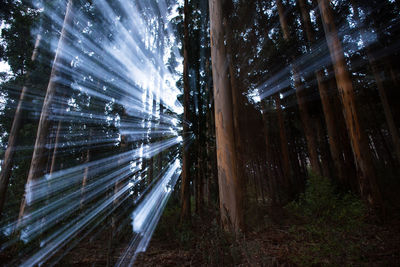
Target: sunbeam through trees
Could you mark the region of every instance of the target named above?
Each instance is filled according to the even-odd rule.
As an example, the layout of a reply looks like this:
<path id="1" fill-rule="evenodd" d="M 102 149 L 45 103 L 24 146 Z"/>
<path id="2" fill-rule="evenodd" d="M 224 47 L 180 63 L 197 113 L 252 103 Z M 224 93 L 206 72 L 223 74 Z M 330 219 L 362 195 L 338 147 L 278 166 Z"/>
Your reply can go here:
<path id="1" fill-rule="evenodd" d="M 196 0 L 1 0 L 0 5 L 0 266 L 205 266 L 273 266 L 348 265 L 395 266 L 400 264 L 400 87 L 400 2 L 395 0 Z"/>

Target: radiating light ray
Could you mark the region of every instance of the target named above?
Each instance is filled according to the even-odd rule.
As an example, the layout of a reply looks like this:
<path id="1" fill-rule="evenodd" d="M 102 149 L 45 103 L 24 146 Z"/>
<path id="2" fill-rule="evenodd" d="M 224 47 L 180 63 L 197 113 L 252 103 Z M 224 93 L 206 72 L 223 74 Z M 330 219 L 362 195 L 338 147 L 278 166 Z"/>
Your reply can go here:
<path id="1" fill-rule="evenodd" d="M 40 50 L 46 49 L 46 55 L 39 56 L 41 64 L 53 65 L 56 75 L 50 79 L 55 84 L 56 94 L 51 103 L 48 118 L 50 124 L 48 138 L 44 145 L 45 151 L 43 157 L 50 159 L 54 156 L 56 167 L 48 165 L 39 179 L 30 180 L 25 187 L 24 211 L 19 218 L 0 227 L 0 231 L 9 237 L 9 241 L 1 246 L 1 251 L 22 240 L 26 245 L 26 257 L 13 261 L 14 265 L 31 266 L 57 262 L 66 253 L 91 233 L 110 225 L 107 219 L 133 212 L 131 218 L 137 222 L 141 219 L 141 234 L 131 232 L 138 237 L 138 251 L 143 251 L 147 245 L 172 189 L 179 175 L 179 162 L 176 158 L 180 147 L 184 141 L 180 135 L 182 128 L 180 116 L 184 110 L 178 99 L 181 91 L 176 85 L 181 70 L 165 66 L 170 55 L 177 59 L 181 59 L 179 48 L 167 14 L 169 10 L 165 0 L 158 1 L 151 9 L 146 1 L 118 0 L 114 1 L 98 0 L 83 6 L 74 4 L 72 25 L 64 25 L 64 11 L 67 1 L 60 0 L 53 5 L 43 2 L 42 15 L 58 32 L 34 30 L 34 34 L 43 34 Z M 32 120 L 37 120 L 41 114 L 40 108 L 44 98 L 43 88 L 29 83 L 28 101 L 21 106 L 30 114 Z M 147 162 L 156 156 L 162 158 L 163 166 L 154 167 L 152 176 Z M 61 29 L 66 33 L 65 42 L 57 45 Z M 18 96 L 20 88 L 9 88 L 10 97 Z M 34 150 L 35 146 L 18 146 L 15 151 Z M 59 59 L 53 62 L 52 55 L 56 48 Z M 64 157 L 69 158 L 64 167 Z M 141 218 L 136 220 L 134 213 Z"/>
<path id="2" fill-rule="evenodd" d="M 133 230 L 136 234 L 130 242 L 116 266 L 131 266 L 133 263 L 138 253 L 145 251 L 157 224 L 161 216 L 162 212 L 179 176 L 180 172 L 179 170 L 180 164 L 179 160 L 175 160 L 164 176 L 160 180 L 152 189 L 151 191 L 137 207 L 132 214 L 132 226 Z"/>

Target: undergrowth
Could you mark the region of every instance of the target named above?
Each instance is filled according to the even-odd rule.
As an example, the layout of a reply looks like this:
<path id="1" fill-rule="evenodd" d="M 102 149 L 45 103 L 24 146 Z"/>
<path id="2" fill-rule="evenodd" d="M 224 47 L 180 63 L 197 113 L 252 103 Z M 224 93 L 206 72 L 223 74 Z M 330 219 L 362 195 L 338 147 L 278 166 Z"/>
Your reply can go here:
<path id="1" fill-rule="evenodd" d="M 299 200 L 291 203 L 286 208 L 288 211 L 302 219 L 303 223 L 298 225 L 294 225 L 289 229 L 290 234 L 293 238 L 293 246 L 297 251 L 291 254 L 291 260 L 295 263 L 302 266 L 317 265 L 338 265 L 349 264 L 362 261 L 362 254 L 363 230 L 365 226 L 364 219 L 366 212 L 366 208 L 359 198 L 349 193 L 341 194 L 336 192 L 335 188 L 327 178 L 320 177 L 312 173 L 309 178 L 305 192 L 300 196 Z"/>

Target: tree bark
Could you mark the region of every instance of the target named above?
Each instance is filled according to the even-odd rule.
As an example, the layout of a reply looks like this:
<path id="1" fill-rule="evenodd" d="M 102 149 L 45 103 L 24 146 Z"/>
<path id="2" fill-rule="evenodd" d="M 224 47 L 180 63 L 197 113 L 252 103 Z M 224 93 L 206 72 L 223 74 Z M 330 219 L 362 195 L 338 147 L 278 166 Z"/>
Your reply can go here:
<path id="1" fill-rule="evenodd" d="M 70 25 L 72 25 L 73 15 L 73 0 L 69 0 L 67 6 L 62 29 L 53 65 L 49 82 L 46 93 L 38 126 L 37 134 L 30 168 L 27 180 L 27 187 L 29 187 L 31 182 L 39 178 L 44 174 L 43 172 L 45 161 L 44 155 L 48 152 L 45 146 L 48 135 L 51 122 L 50 116 L 52 111 L 52 107 L 57 90 L 57 81 L 59 74 L 58 66 L 62 64 L 62 59 L 60 55 L 67 39 L 67 32 L 66 28 Z M 25 194 L 22 201 L 19 216 L 19 222 L 25 213 L 26 199 L 26 194 Z"/>
<path id="2" fill-rule="evenodd" d="M 279 128 L 280 145 L 282 156 L 282 160 L 284 180 L 284 186 L 285 190 L 288 195 L 290 199 L 292 194 L 291 190 L 293 174 L 289 154 L 288 141 L 285 126 L 284 117 L 283 113 L 279 94 L 275 94 L 274 98 L 276 106 Z"/>
<path id="3" fill-rule="evenodd" d="M 244 140 L 242 132 L 240 117 L 244 112 L 243 108 L 245 101 L 244 97 L 238 85 L 238 81 L 236 78 L 236 73 L 233 60 L 234 60 L 232 48 L 233 48 L 233 41 L 232 37 L 234 33 L 233 32 L 229 24 L 229 21 L 225 14 L 223 21 L 223 25 L 226 30 L 226 50 L 228 63 L 229 81 L 230 89 L 232 96 L 233 121 L 236 157 L 237 161 L 237 178 L 240 184 L 239 185 L 240 188 L 244 189 L 245 183 L 244 184 L 245 175 L 244 152 L 245 154 L 243 143 Z M 241 197 L 243 198 L 243 194 Z"/>
<path id="4" fill-rule="evenodd" d="M 384 82 L 383 71 L 378 70 L 377 61 L 374 55 L 369 46 L 366 46 L 366 54 L 370 64 L 372 72 L 376 82 L 377 87 L 380 97 L 384 113 L 391 137 L 394 148 L 394 151 L 396 155 L 397 161 L 400 162 L 400 139 L 398 129 L 397 129 L 387 96 L 383 80 Z M 350 0 L 354 13 L 354 18 L 359 29 L 361 40 L 364 44 L 366 39 L 365 36 L 365 31 L 362 27 L 359 22 L 360 18 L 357 6 L 355 5 L 354 0 Z"/>
<path id="5" fill-rule="evenodd" d="M 340 147 L 340 142 L 338 134 L 339 130 L 336 124 L 335 119 L 333 108 L 330 101 L 330 94 L 323 70 L 317 70 L 315 74 L 317 81 L 325 120 L 329 139 L 329 143 L 330 151 L 340 184 L 345 185 L 347 180 L 346 175 L 348 175 L 346 171 L 346 165 L 344 162 L 343 154 Z M 298 0 L 303 22 L 304 29 L 309 43 L 309 49 L 311 50 L 312 45 L 315 41 L 315 37 L 310 18 L 309 12 L 306 6 L 306 0 Z M 311 53 L 314 51 L 310 51 Z"/>
<path id="6" fill-rule="evenodd" d="M 301 81 L 299 73 L 296 67 L 292 64 L 291 66 L 292 68 L 295 90 L 300 113 L 301 120 L 303 125 L 304 132 L 307 140 L 307 144 L 311 166 L 314 171 L 319 175 L 322 175 L 322 171 L 320 166 L 318 157 L 316 137 L 314 133 L 309 112 L 305 100 L 305 89 Z M 280 23 L 282 29 L 283 35 L 285 41 L 290 41 L 290 34 L 289 29 L 283 7 L 282 0 L 276 0 L 277 7 L 279 15 Z"/>
<path id="7" fill-rule="evenodd" d="M 266 149 L 267 174 L 268 184 L 269 198 L 271 199 L 271 203 L 274 207 L 276 205 L 281 201 L 279 201 L 277 181 L 278 177 L 275 170 L 276 170 L 275 165 L 272 146 L 270 130 L 269 118 L 267 109 L 265 105 L 265 103 L 263 107 L 263 112 L 262 114 L 264 122 L 264 133 Z"/>
<path id="8" fill-rule="evenodd" d="M 12 125 L 9 135 L 8 143 L 4 158 L 3 163 L 1 167 L 0 180 L 0 220 L 2 214 L 9 182 L 16 146 L 17 141 L 18 133 L 21 127 L 23 108 L 24 102 L 26 102 L 27 95 L 29 95 L 30 86 L 24 85 L 21 92 L 17 107 L 15 113 Z M 35 44 L 32 56 L 31 58 L 32 62 L 35 62 L 37 57 L 38 52 L 38 48 L 41 40 L 41 35 L 38 35 Z M 30 78 L 29 72 L 27 75 L 27 82 L 29 82 Z"/>
<path id="9" fill-rule="evenodd" d="M 243 228 L 242 191 L 237 171 L 237 162 L 235 150 L 236 149 L 234 131 L 234 126 L 232 96 L 229 88 L 229 77 L 228 68 L 226 63 L 227 57 L 224 41 L 224 37 L 222 0 L 209 0 L 211 36 L 211 46 L 212 64 L 214 87 L 215 113 L 216 138 L 217 144 L 217 158 L 219 187 L 220 207 L 221 219 L 224 229 L 238 231 Z"/>
<path id="10" fill-rule="evenodd" d="M 190 157 L 188 144 L 189 130 L 188 124 L 189 122 L 189 92 L 190 94 L 188 71 L 188 56 L 189 34 L 188 24 L 189 22 L 189 11 L 188 0 L 185 0 L 184 5 L 184 69 L 183 73 L 184 91 L 184 110 L 183 133 L 183 151 L 182 168 L 181 199 L 182 203 L 181 208 L 181 213 L 180 217 L 182 222 L 189 220 L 191 215 L 190 196 L 190 162 L 189 164 Z"/>
<path id="11" fill-rule="evenodd" d="M 355 95 L 351 79 L 346 64 L 343 50 L 334 21 L 333 15 L 330 5 L 329 0 L 318 0 L 319 7 L 326 37 L 333 64 L 336 79 L 340 96 L 342 101 L 343 111 L 349 135 L 359 177 L 359 184 L 361 195 L 367 200 L 370 205 L 378 207 L 382 207 L 382 198 L 380 190 L 378 186 L 371 153 L 368 146 L 368 140 L 366 134 L 362 129 L 360 123 L 358 113 L 356 109 L 356 104 Z"/>

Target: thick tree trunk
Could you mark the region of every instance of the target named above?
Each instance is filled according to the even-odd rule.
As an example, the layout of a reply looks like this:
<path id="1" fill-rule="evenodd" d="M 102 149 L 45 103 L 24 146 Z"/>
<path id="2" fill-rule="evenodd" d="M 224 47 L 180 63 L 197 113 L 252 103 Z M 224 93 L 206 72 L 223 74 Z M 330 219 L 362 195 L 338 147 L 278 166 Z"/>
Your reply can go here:
<path id="1" fill-rule="evenodd" d="M 351 79 L 346 64 L 343 49 L 339 39 L 330 5 L 329 0 L 318 0 L 319 7 L 321 14 L 326 37 L 332 60 L 336 79 L 343 107 L 343 111 L 352 147 L 357 169 L 359 176 L 359 183 L 361 195 L 373 206 L 382 206 L 382 198 L 380 190 L 378 186 L 371 153 L 368 146 L 368 140 L 366 134 L 361 128 L 358 113 L 356 109 L 356 104 L 355 95 Z"/>
<path id="2" fill-rule="evenodd" d="M 18 133 L 20 129 L 21 125 L 23 109 L 24 102 L 26 102 L 26 98 L 29 93 L 29 86 L 25 85 L 22 89 L 14 117 L 11 129 L 9 133 L 9 137 L 6 151 L 5 152 L 3 163 L 1 167 L 0 180 L 0 220 L 2 214 L 9 182 L 13 161 L 17 141 Z M 38 34 L 31 59 L 33 63 L 35 61 L 38 53 L 38 48 L 42 37 Z M 27 82 L 29 82 L 30 78 L 28 73 Z"/>
<path id="3" fill-rule="evenodd" d="M 230 90 L 226 51 L 224 41 L 222 0 L 209 0 L 210 15 L 211 37 L 211 44 L 212 64 L 214 87 L 215 113 L 216 138 L 217 144 L 217 156 L 218 172 L 219 190 L 221 219 L 223 226 L 226 230 L 233 229 L 236 231 L 243 228 L 242 190 L 237 172 L 236 146 L 235 144 L 233 111 L 232 96 Z"/>
<path id="4" fill-rule="evenodd" d="M 183 146 L 183 157 L 181 192 L 181 199 L 182 203 L 181 212 L 181 222 L 191 219 L 190 218 L 191 213 L 190 208 L 190 165 L 189 163 L 190 157 L 188 145 L 189 129 L 188 125 L 189 119 L 189 92 L 190 94 L 188 71 L 188 56 L 189 34 L 188 24 L 189 20 L 188 0 L 185 0 L 184 5 L 184 71 L 183 75 L 184 87 L 184 112 L 183 133 L 183 137 L 184 141 Z"/>
<path id="5" fill-rule="evenodd" d="M 233 43 L 232 39 L 233 33 L 228 20 L 226 17 L 223 20 L 223 25 L 226 30 L 227 41 L 226 44 L 226 49 L 228 64 L 230 86 L 230 90 L 232 93 L 233 122 L 234 130 L 234 135 L 236 150 L 235 148 L 237 163 L 237 178 L 240 184 L 238 186 L 244 190 L 245 183 L 243 182 L 245 177 L 245 170 L 244 157 L 243 136 L 240 123 L 240 116 L 244 113 L 243 108 L 245 101 L 242 93 L 238 85 L 238 81 L 236 78 L 236 72 L 234 67 L 233 56 L 233 50 L 232 52 Z"/>
<path id="6" fill-rule="evenodd" d="M 44 174 L 43 171 L 45 163 L 45 159 L 44 155 L 48 152 L 45 146 L 51 123 L 51 119 L 52 107 L 57 90 L 57 81 L 59 74 L 58 66 L 61 65 L 62 59 L 61 54 L 67 38 L 67 32 L 66 28 L 72 25 L 73 15 L 73 0 L 69 0 L 67 6 L 63 25 L 53 65 L 49 82 L 46 93 L 38 126 L 38 130 L 30 168 L 27 180 L 27 187 L 29 187 L 31 182 L 39 178 Z M 19 221 L 25 213 L 26 200 L 26 196 L 24 196 L 21 205 L 19 217 Z"/>
<path id="7" fill-rule="evenodd" d="M 316 137 L 314 133 L 310 116 L 305 99 L 305 89 L 301 81 L 299 73 L 296 66 L 292 65 L 292 69 L 295 89 L 298 104 L 302 123 L 304 130 L 305 136 L 307 140 L 307 144 L 311 166 L 314 171 L 319 175 L 322 175 L 322 171 L 320 166 L 318 157 Z M 290 34 L 289 29 L 283 7 L 282 0 L 276 0 L 279 15 L 280 23 L 282 29 L 284 40 L 289 41 L 290 39 Z"/>

